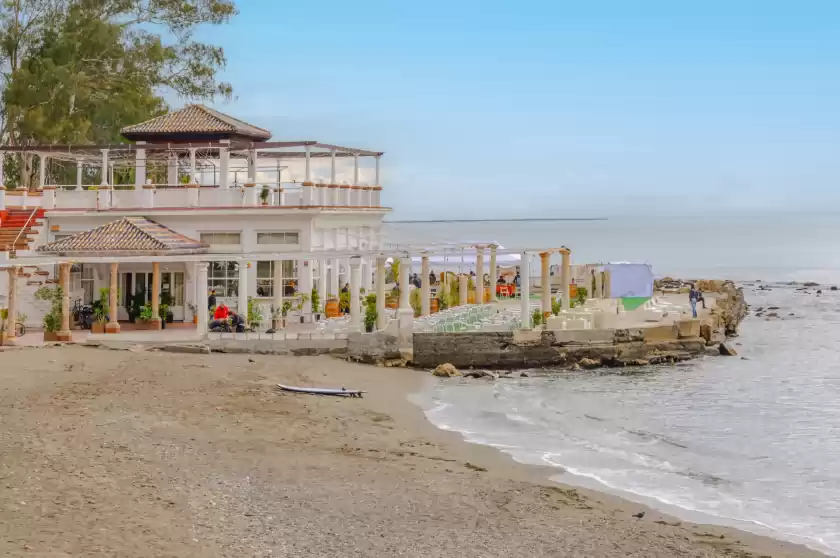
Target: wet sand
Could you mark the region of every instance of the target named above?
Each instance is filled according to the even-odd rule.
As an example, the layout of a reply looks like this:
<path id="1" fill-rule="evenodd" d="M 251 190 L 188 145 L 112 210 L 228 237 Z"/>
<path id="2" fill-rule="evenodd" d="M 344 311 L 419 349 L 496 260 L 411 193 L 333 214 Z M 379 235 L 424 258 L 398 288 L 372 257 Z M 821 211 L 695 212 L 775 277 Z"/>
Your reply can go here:
<path id="1" fill-rule="evenodd" d="M 437 430 L 407 398 L 429 380 L 424 372 L 349 364 L 327 357 L 291 357 L 232 355 L 185 355 L 67 347 L 0 352 L 0 556 L 242 557 L 247 556 L 530 556 L 820 556 L 806 548 L 725 528 L 686 523 L 608 495 L 550 483 L 547 470 L 517 464 L 494 449 L 465 443 L 457 434 Z M 283 384 L 357 388 L 369 391 L 362 400 L 278 393 L 273 386 Z"/>

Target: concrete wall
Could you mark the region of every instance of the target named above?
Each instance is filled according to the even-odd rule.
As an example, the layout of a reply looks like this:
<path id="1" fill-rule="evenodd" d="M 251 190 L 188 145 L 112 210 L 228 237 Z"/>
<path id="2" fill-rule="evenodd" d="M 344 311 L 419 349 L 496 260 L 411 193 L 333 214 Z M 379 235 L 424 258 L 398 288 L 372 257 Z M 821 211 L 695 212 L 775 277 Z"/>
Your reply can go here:
<path id="1" fill-rule="evenodd" d="M 706 341 L 699 337 L 700 325 L 699 320 L 685 320 L 672 326 L 661 326 L 654 328 L 590 330 L 550 331 L 536 329 L 507 332 L 421 333 L 414 333 L 413 363 L 418 366 L 429 368 L 448 362 L 460 368 L 477 368 L 510 369 L 555 366 L 572 366 L 586 358 L 600 365 L 617 366 L 632 364 L 645 364 L 668 360 L 682 360 L 705 352 Z"/>

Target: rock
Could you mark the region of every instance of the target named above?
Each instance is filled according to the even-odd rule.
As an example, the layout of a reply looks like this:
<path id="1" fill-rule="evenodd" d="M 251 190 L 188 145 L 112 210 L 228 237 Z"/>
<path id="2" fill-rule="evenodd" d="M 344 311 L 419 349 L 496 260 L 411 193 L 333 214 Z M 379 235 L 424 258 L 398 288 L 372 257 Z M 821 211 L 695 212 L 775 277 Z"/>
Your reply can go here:
<path id="1" fill-rule="evenodd" d="M 708 356 L 720 356 L 720 353 L 719 346 L 709 346 L 705 348 L 705 355 Z"/>
<path id="2" fill-rule="evenodd" d="M 818 295 L 822 294 L 822 291 L 821 290 L 817 290 L 816 293 Z"/>
<path id="3" fill-rule="evenodd" d="M 805 287 L 815 287 L 819 286 L 819 283 L 813 282 L 807 282 L 803 283 L 804 288 Z"/>
<path id="4" fill-rule="evenodd" d="M 700 329 L 700 335 L 708 344 L 711 340 L 713 331 L 711 325 L 705 324 L 701 324 Z"/>
<path id="5" fill-rule="evenodd" d="M 736 350 L 729 345 L 725 343 L 721 343 L 719 346 L 719 353 L 724 356 L 737 356 L 738 354 Z"/>
<path id="6" fill-rule="evenodd" d="M 393 358 L 391 359 L 383 359 L 382 363 L 384 367 L 406 367 L 407 363 L 408 363 L 406 359 L 402 358 Z M 457 370 L 455 370 L 456 374 L 454 375 L 458 375 Z"/>
<path id="7" fill-rule="evenodd" d="M 496 374 L 485 370 L 471 370 L 463 374 L 463 377 L 468 378 L 486 378 L 497 379 L 500 377 Z"/>
<path id="8" fill-rule="evenodd" d="M 626 363 L 629 366 L 646 366 L 650 365 L 650 361 L 649 360 L 641 359 L 633 359 L 635 360 L 631 360 Z"/>
<path id="9" fill-rule="evenodd" d="M 775 312 L 771 312 L 767 314 L 767 318 L 778 318 L 779 316 L 779 314 Z"/>
<path id="10" fill-rule="evenodd" d="M 780 308 L 775 306 L 771 306 L 766 309 L 771 311 L 774 310 L 779 310 Z"/>
<path id="11" fill-rule="evenodd" d="M 643 511 L 635 514 L 633 514 L 634 519 L 635 518 L 641 519 L 645 517 L 645 512 Z"/>
<path id="12" fill-rule="evenodd" d="M 583 358 L 577 363 L 581 368 L 586 369 L 592 369 L 597 368 L 601 366 L 601 362 L 588 358 Z"/>
<path id="13" fill-rule="evenodd" d="M 796 315 L 792 312 L 787 315 L 790 317 L 792 317 Z"/>
<path id="14" fill-rule="evenodd" d="M 450 363 L 445 363 L 436 367 L 432 372 L 433 375 L 439 377 L 453 377 L 461 375 L 456 367 Z"/>
<path id="15" fill-rule="evenodd" d="M 830 289 L 832 291 L 837 291 L 838 289 L 838 287 L 836 286 L 831 286 Z"/>
<path id="16" fill-rule="evenodd" d="M 528 373 L 523 371 L 524 372 L 520 372 L 519 377 L 529 377 L 529 375 Z"/>

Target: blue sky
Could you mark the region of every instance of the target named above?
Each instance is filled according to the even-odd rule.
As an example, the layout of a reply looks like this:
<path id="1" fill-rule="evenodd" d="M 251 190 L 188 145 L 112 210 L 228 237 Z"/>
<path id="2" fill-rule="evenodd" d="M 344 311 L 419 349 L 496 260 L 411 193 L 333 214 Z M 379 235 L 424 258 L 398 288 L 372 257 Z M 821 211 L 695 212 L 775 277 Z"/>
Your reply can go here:
<path id="1" fill-rule="evenodd" d="M 237 100 L 218 108 L 272 130 L 276 139 L 306 139 L 383 150 L 383 198 L 396 209 L 394 218 L 615 216 L 641 212 L 696 215 L 711 212 L 840 211 L 840 1 L 586 1 L 423 1 L 287 2 L 283 0 L 239 0 L 240 15 L 226 27 L 203 30 L 201 38 L 224 46 L 230 63 L 222 76 L 234 85 Z"/>

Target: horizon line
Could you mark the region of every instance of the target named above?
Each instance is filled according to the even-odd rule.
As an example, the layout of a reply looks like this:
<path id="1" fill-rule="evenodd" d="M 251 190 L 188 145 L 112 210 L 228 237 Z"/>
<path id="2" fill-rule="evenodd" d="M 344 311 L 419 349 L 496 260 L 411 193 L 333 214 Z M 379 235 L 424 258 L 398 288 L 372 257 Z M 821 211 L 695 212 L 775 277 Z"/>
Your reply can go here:
<path id="1" fill-rule="evenodd" d="M 570 221 L 607 221 L 608 217 L 589 217 L 587 218 L 516 218 L 494 219 L 443 219 L 421 220 L 407 220 L 383 221 L 383 224 L 400 223 L 400 224 L 413 223 L 459 223 L 482 222 L 547 222 Z"/>

